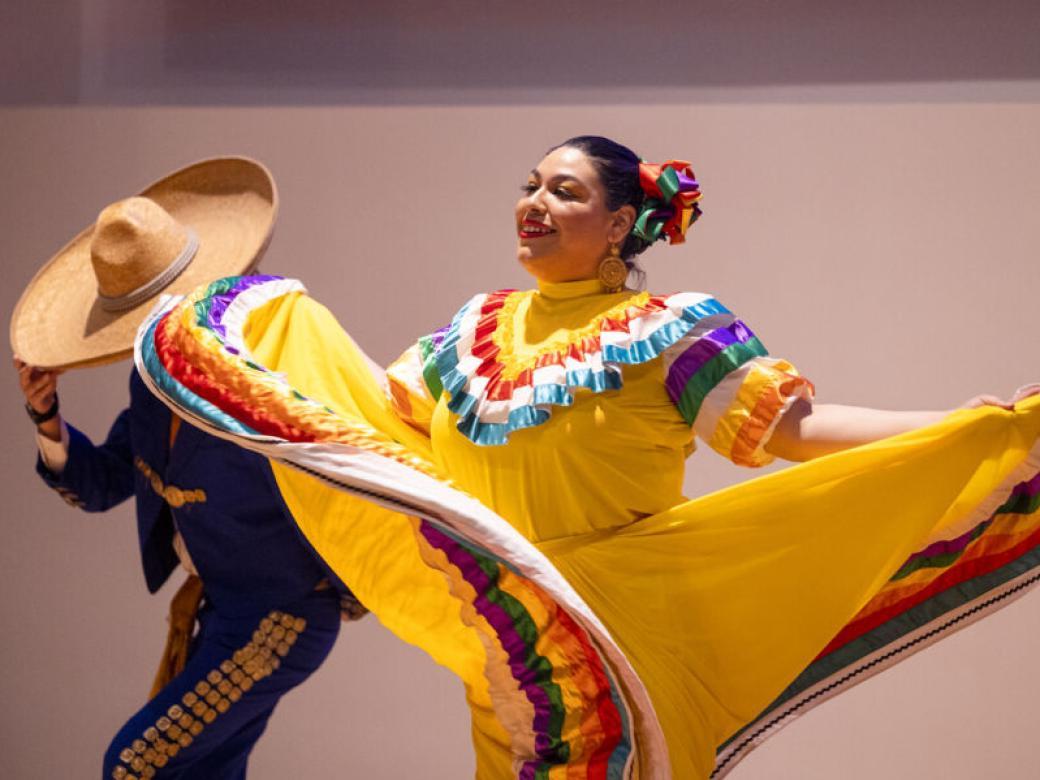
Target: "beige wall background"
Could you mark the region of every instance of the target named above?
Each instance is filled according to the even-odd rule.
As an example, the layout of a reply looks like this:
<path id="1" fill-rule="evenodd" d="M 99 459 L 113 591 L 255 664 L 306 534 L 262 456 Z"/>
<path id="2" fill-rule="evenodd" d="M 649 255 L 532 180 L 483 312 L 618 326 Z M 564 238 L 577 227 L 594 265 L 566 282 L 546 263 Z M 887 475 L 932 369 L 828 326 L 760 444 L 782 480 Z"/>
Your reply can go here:
<path id="1" fill-rule="evenodd" d="M 900 408 L 948 408 L 981 391 L 1005 394 L 1040 375 L 1035 303 L 1040 286 L 1040 149 L 1040 60 L 1035 47 L 1040 17 L 1030 2 L 828 4 L 821 2 L 659 3 L 640 10 L 608 2 L 557 8 L 542 0 L 499 11 L 457 1 L 429 9 L 414 3 L 295 3 L 291 14 L 273 2 L 155 3 L 96 1 L 6 5 L 0 12 L 0 309 L 7 317 L 33 271 L 109 202 L 194 159 L 225 153 L 254 155 L 272 167 L 281 189 L 283 211 L 263 270 L 301 277 L 377 361 L 388 362 L 416 336 L 440 326 L 473 291 L 530 284 L 514 261 L 511 207 L 525 173 L 548 146 L 573 134 L 611 134 L 651 159 L 692 158 L 705 192 L 705 215 L 682 248 L 658 248 L 644 257 L 652 290 L 711 290 L 749 321 L 773 352 L 790 358 L 816 381 L 821 400 Z M 95 777 L 109 737 L 143 701 L 163 639 L 169 588 L 150 598 L 143 585 L 130 506 L 92 517 L 68 508 L 32 474 L 33 439 L 11 371 L 0 387 L 0 421 L 10 440 L 0 455 L 0 614 L 7 629 L 0 654 L 0 777 Z M 732 776 L 739 779 L 1026 778 L 1035 776 L 1034 727 L 1039 707 L 1040 598 L 1034 594 L 808 714 L 753 755 Z M 369 619 L 347 627 L 326 666 L 280 705 L 253 758 L 251 777 L 461 778 L 473 771 L 460 686 L 443 671 Z M 98 439 L 126 401 L 127 363 L 63 376 L 62 401 L 67 418 Z M 690 461 L 687 488 L 694 495 L 752 476 L 700 451 Z"/>

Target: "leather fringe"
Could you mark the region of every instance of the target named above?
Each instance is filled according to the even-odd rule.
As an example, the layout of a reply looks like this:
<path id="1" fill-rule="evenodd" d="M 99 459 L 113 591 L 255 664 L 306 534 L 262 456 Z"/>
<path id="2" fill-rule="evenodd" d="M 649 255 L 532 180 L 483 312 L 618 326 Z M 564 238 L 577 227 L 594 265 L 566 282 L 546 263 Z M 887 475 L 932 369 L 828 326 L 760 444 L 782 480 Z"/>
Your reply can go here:
<path id="1" fill-rule="evenodd" d="M 190 574 L 171 600 L 169 618 L 169 628 L 165 648 L 150 692 L 149 699 L 153 698 L 178 674 L 184 669 L 203 593 L 202 580 L 197 576 Z"/>

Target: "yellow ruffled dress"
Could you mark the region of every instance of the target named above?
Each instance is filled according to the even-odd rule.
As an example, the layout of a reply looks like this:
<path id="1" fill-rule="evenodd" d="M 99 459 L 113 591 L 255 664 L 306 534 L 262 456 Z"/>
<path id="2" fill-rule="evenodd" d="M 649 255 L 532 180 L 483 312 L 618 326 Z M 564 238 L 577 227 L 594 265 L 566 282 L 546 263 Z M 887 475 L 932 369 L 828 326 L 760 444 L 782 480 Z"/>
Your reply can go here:
<path id="1" fill-rule="evenodd" d="M 936 425 L 777 472 L 691 501 L 681 495 L 684 464 L 696 437 L 735 462 L 754 467 L 770 461 L 764 447 L 779 418 L 796 398 L 811 398 L 813 386 L 785 361 L 770 358 L 749 328 L 709 295 L 605 294 L 593 280 L 475 296 L 443 330 L 421 340 L 391 366 L 381 387 L 336 321 L 288 279 L 252 277 L 225 280 L 153 315 L 138 334 L 137 364 L 149 387 L 192 422 L 268 456 L 287 505 L 313 548 L 388 627 L 461 676 L 472 706 L 478 778 L 720 777 L 756 744 L 807 708 L 1010 600 L 1034 584 L 1040 538 L 1040 401 L 1032 399 L 1011 412 L 994 408 L 957 412 Z"/>

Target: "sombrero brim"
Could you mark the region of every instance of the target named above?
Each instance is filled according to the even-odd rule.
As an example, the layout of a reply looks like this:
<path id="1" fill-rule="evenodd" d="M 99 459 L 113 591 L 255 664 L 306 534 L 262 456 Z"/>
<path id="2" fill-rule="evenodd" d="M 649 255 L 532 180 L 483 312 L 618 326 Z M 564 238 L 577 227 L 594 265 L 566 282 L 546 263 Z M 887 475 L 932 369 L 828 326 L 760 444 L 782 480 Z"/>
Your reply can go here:
<path id="1" fill-rule="evenodd" d="M 25 289 L 11 317 L 10 338 L 14 353 L 31 365 L 48 369 L 64 369 L 100 365 L 127 357 L 132 351 L 135 333 L 160 294 L 182 294 L 214 279 L 250 272 L 258 263 L 271 238 L 278 207 L 277 189 L 270 171 L 258 161 L 239 157 L 225 157 L 200 161 L 166 176 L 138 194 L 156 201 L 179 222 L 194 229 L 199 239 L 199 249 L 189 265 L 165 288 L 133 308 L 118 312 L 105 311 L 98 303 L 97 284 L 89 252 L 94 225 L 83 230 L 41 268 Z"/>

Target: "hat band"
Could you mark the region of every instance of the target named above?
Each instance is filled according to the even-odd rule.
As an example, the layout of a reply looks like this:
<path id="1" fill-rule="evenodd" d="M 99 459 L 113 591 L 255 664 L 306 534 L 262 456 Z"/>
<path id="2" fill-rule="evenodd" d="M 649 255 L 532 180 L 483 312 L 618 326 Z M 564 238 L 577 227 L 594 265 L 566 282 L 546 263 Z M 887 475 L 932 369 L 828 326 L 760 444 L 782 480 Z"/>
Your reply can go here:
<path id="1" fill-rule="evenodd" d="M 155 277 L 143 285 L 125 295 L 113 297 L 106 296 L 98 292 L 98 301 L 103 310 L 111 312 L 129 310 L 152 297 L 169 284 L 184 270 L 194 257 L 199 247 L 199 240 L 195 231 L 187 227 L 187 242 L 177 258 Z"/>

